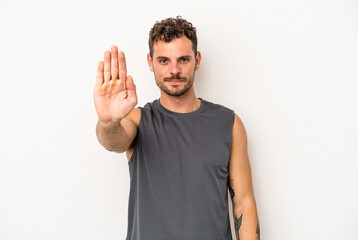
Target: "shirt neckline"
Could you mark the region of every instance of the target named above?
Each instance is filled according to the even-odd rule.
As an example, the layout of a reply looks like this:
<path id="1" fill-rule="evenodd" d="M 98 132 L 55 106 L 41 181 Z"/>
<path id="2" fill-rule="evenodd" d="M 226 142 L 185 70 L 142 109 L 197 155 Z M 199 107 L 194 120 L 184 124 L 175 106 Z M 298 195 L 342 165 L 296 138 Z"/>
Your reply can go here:
<path id="1" fill-rule="evenodd" d="M 168 115 L 175 117 L 188 117 L 196 115 L 202 111 L 204 107 L 206 101 L 201 98 L 197 98 L 200 99 L 201 103 L 199 108 L 192 112 L 186 113 L 180 113 L 171 111 L 167 109 L 161 104 L 159 99 L 155 100 L 156 105 L 160 111 Z"/>

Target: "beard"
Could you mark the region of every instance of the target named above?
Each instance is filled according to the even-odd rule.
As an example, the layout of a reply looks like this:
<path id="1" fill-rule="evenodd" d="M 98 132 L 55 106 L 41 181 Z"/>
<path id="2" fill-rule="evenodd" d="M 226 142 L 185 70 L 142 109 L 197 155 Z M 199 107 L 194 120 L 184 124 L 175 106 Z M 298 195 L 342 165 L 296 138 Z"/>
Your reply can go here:
<path id="1" fill-rule="evenodd" d="M 175 75 L 169 78 L 163 78 L 163 80 L 162 81 L 158 80 L 158 79 L 155 73 L 154 73 L 157 86 L 164 92 L 170 96 L 176 96 L 176 97 L 184 95 L 193 85 L 195 73 L 195 70 L 193 74 L 193 75 L 188 78 L 184 78 L 179 76 L 179 74 Z M 170 88 L 164 83 L 169 82 L 172 80 L 177 80 L 175 81 L 185 82 L 185 85 L 183 86 L 171 86 Z"/>

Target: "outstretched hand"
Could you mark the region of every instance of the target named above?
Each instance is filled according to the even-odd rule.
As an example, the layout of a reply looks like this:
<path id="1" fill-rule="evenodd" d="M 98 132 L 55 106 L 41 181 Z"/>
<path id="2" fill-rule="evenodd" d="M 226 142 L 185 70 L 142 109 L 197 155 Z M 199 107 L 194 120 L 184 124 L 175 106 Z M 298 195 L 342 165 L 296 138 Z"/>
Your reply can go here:
<path id="1" fill-rule="evenodd" d="M 104 57 L 104 61 L 100 61 L 98 65 L 96 82 L 94 92 L 94 101 L 99 120 L 103 122 L 119 121 L 127 116 L 135 106 L 137 102 L 136 88 L 133 82 L 132 77 L 127 75 L 125 56 L 123 52 L 118 52 L 118 47 L 113 46 L 110 51 L 106 51 Z"/>

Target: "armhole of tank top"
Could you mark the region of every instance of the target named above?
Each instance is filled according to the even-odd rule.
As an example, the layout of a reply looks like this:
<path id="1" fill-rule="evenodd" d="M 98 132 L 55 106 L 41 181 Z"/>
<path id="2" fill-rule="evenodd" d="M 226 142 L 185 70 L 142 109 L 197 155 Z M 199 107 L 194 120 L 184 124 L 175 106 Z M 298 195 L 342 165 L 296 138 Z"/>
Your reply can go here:
<path id="1" fill-rule="evenodd" d="M 233 128 L 235 120 L 235 111 L 231 110 L 232 117 L 231 130 L 230 129 L 231 134 L 230 149 L 232 148 L 232 142 L 233 132 Z M 230 151 L 230 157 L 231 155 L 231 149 Z"/>
<path id="2" fill-rule="evenodd" d="M 141 112 L 140 116 L 140 120 L 137 132 L 137 134 L 134 140 L 135 145 L 134 148 L 133 152 L 129 161 L 128 162 L 128 166 L 131 166 L 136 154 L 137 150 L 137 140 L 140 128 L 141 128 L 143 115 L 143 108 L 139 108 Z"/>

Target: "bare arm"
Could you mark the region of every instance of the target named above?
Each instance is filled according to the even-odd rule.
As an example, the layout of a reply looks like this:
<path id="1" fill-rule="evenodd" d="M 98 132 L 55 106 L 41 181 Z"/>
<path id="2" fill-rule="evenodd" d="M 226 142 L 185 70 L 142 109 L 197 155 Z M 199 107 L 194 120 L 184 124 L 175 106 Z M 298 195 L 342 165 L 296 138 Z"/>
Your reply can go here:
<path id="1" fill-rule="evenodd" d="M 233 204 L 233 210 L 236 239 L 245 240 L 260 240 L 260 229 L 255 200 L 253 191 L 251 173 L 251 169 L 247 151 L 247 138 L 245 129 L 243 124 L 239 117 L 235 114 L 235 120 L 233 128 L 233 135 L 231 153 L 229 165 L 229 189 Z"/>
<path id="2" fill-rule="evenodd" d="M 100 143 L 108 150 L 118 152 L 124 152 L 130 147 L 136 135 L 140 116 L 140 110 L 134 108 L 137 103 L 136 88 L 131 77 L 127 75 L 125 57 L 123 52 L 118 53 L 117 47 L 113 46 L 110 51 L 105 51 L 104 61 L 100 61 L 98 65 L 96 83 L 94 91 L 94 101 L 96 110 L 98 117 L 98 121 L 96 131 L 97 137 Z"/>
<path id="3" fill-rule="evenodd" d="M 130 148 L 133 141 L 137 133 L 140 115 L 140 110 L 136 108 L 132 110 L 132 111 L 128 117 L 116 122 L 109 122 L 107 123 L 100 121 L 97 122 L 96 133 L 99 141 L 103 147 L 110 151 L 115 151 L 113 152 L 121 153 L 126 151 Z"/>

